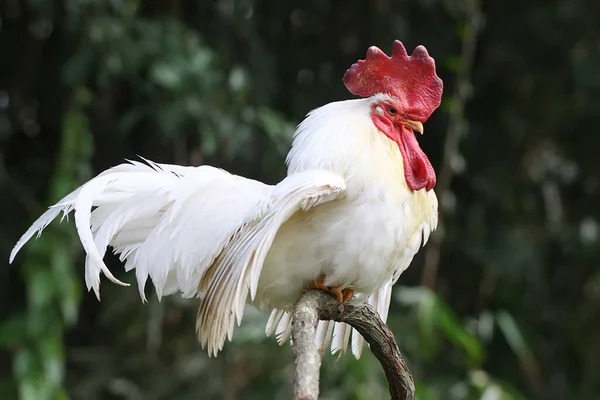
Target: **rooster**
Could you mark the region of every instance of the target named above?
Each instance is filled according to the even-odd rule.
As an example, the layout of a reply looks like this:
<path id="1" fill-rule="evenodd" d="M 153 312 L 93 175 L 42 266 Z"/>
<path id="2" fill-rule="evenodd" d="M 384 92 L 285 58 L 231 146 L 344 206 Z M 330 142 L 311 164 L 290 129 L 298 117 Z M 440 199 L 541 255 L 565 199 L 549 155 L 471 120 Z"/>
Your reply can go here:
<path id="1" fill-rule="evenodd" d="M 18 241 L 10 256 L 10 263 L 25 243 L 63 212 L 63 218 L 73 210 L 76 228 L 85 253 L 85 285 L 99 297 L 100 274 L 123 286 L 102 261 L 109 245 L 124 263 L 126 271 L 135 270 L 140 297 L 146 302 L 144 288 L 149 277 L 159 298 L 179 292 L 186 298 L 201 297 L 196 324 L 199 341 L 211 356 L 216 356 L 241 322 L 246 304 L 272 309 L 265 334 L 275 334 L 280 344 L 288 340 L 291 330 L 291 310 L 304 289 L 317 288 L 330 292 L 342 302 L 369 302 L 386 321 L 393 286 L 437 224 L 437 199 L 433 190 L 436 180 L 434 169 L 417 142 L 415 131 L 423 134 L 423 124 L 441 103 L 442 81 L 435 73 L 435 63 L 423 46 L 418 46 L 410 57 L 400 40 L 393 43 L 391 58 L 375 46 L 369 48 L 365 59 L 353 64 L 344 75 L 344 84 L 358 99 L 330 103 L 310 112 L 295 132 L 287 159 L 288 175 L 275 186 L 231 174 L 210 166 L 191 167 L 156 163 L 148 160 L 130 161 L 104 171 L 49 208 Z M 330 346 L 332 353 L 351 350 L 357 359 L 361 354 L 364 339 L 343 322 L 319 321 L 315 339 L 321 351 Z"/>

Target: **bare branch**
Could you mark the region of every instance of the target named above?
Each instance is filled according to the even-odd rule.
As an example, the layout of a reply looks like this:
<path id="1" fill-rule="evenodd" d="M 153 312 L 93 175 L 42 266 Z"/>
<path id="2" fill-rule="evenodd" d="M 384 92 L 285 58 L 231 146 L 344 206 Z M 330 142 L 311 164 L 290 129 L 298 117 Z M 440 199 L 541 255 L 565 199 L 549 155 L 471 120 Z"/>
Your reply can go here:
<path id="1" fill-rule="evenodd" d="M 315 332 L 318 321 L 318 312 L 320 297 L 311 294 L 316 291 L 311 291 L 302 295 L 294 307 L 292 325 L 292 332 L 293 350 L 295 366 L 293 382 L 294 400 L 317 400 L 319 393 L 319 372 L 321 363 L 321 359 L 315 341 Z"/>
<path id="2" fill-rule="evenodd" d="M 317 316 L 322 320 L 332 320 L 349 324 L 359 332 L 369 344 L 371 350 L 380 362 L 386 375 L 392 400 L 414 400 L 415 396 L 414 380 L 399 350 L 392 333 L 379 316 L 375 309 L 367 304 L 356 306 L 349 305 L 341 306 L 334 297 L 322 291 L 316 290 L 311 290 L 302 295 L 295 307 L 292 336 L 294 345 L 294 355 L 296 366 L 294 378 L 294 398 L 303 400 L 314 399 L 318 398 L 318 389 L 320 357 L 314 341 Z M 298 386 L 302 384 L 313 386 L 316 382 L 316 388 L 312 386 L 304 388 Z"/>

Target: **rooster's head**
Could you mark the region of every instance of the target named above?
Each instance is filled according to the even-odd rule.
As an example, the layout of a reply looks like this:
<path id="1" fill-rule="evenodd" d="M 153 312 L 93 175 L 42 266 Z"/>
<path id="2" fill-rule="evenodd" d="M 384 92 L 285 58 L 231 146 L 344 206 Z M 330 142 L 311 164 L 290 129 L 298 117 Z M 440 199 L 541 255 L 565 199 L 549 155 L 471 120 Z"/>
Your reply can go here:
<path id="1" fill-rule="evenodd" d="M 424 46 L 418 46 L 410 57 L 401 41 L 396 40 L 393 44 L 391 58 L 375 46 L 369 48 L 365 60 L 360 60 L 349 68 L 344 77 L 344 83 L 351 93 L 364 97 L 374 97 L 370 118 L 378 129 L 397 144 L 403 157 L 405 177 L 408 185 L 413 191 L 423 189 L 430 190 L 435 186 L 436 180 L 434 169 L 426 156 L 419 146 L 413 131 L 423 134 L 423 124 L 440 104 L 443 90 L 442 80 L 436 75 L 434 59 L 430 57 Z"/>

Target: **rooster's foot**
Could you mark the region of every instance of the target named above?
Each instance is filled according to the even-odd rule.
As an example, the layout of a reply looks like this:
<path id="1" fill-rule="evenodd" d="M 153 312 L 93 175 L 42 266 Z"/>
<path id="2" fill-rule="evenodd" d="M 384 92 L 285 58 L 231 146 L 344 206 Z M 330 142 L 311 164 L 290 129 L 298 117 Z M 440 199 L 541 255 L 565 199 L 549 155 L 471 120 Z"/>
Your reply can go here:
<path id="1" fill-rule="evenodd" d="M 341 304 L 345 304 L 352 298 L 354 294 L 354 290 L 346 288 L 341 290 L 339 286 L 327 286 L 324 284 L 325 276 L 321 274 L 318 278 L 310 282 L 308 286 L 309 289 L 318 289 L 333 294 Z"/>

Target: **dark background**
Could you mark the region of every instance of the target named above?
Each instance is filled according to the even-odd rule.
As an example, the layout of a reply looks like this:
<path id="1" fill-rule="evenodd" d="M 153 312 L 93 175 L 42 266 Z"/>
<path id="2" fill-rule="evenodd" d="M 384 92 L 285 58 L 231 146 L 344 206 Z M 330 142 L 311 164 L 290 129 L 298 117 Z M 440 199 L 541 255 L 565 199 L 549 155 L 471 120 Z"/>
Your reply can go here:
<path id="1" fill-rule="evenodd" d="M 442 224 L 395 287 L 389 322 L 414 374 L 419 399 L 596 399 L 600 394 L 600 269 L 599 226 L 600 2 L 590 0 L 474 1 L 465 0 L 277 1 L 3 0 L 0 7 L 0 259 L 6 260 L 16 240 L 46 207 L 100 171 L 140 154 L 157 162 L 218 165 L 236 173 L 274 183 L 285 175 L 284 161 L 293 128 L 309 110 L 331 101 L 352 98 L 340 81 L 346 69 L 374 44 L 389 53 L 394 39 L 401 39 L 409 50 L 423 43 L 435 59 L 445 88 L 442 106 L 426 124 L 426 134 L 418 140 L 437 171 Z M 103 283 L 101 304 L 84 290 L 81 249 L 71 222 L 51 225 L 42 238 L 27 245 L 13 265 L 0 267 L 0 399 L 255 399 L 288 398 L 292 369 L 290 348 L 263 337 L 266 316 L 250 308 L 233 341 L 217 359 L 208 359 L 195 340 L 194 323 L 197 302 L 174 297 L 142 305 L 136 290 Z M 383 399 L 387 397 L 385 377 L 368 351 L 362 359 L 325 357 L 321 388 L 323 399 Z M 111 269 L 125 275 L 113 256 L 108 258 Z"/>

